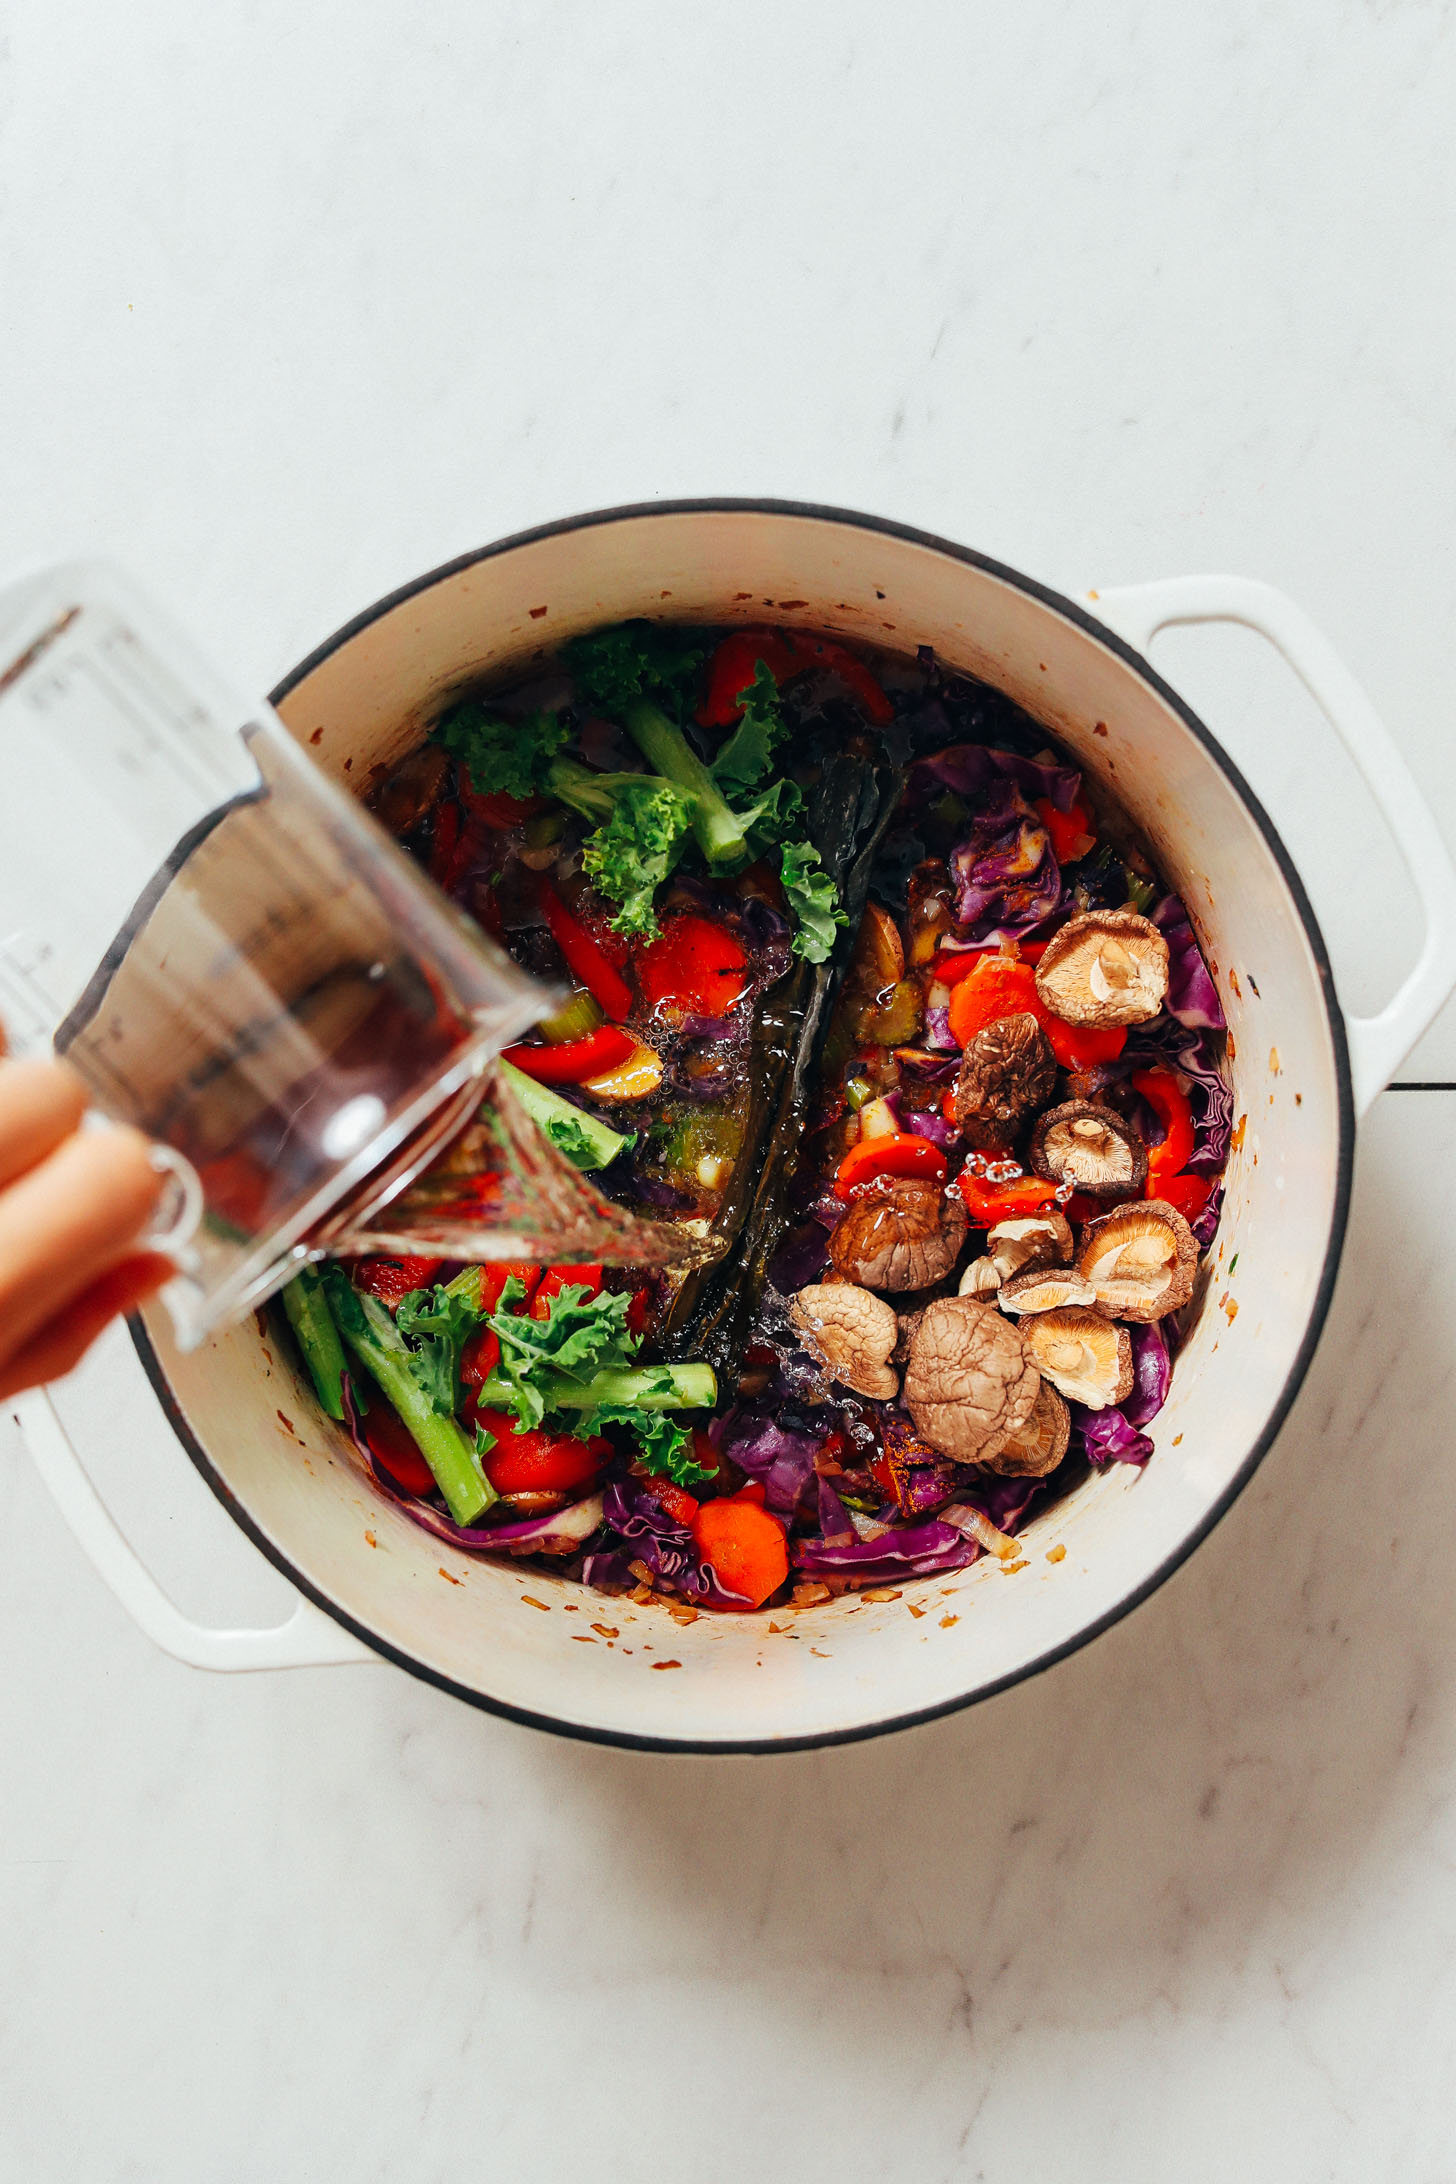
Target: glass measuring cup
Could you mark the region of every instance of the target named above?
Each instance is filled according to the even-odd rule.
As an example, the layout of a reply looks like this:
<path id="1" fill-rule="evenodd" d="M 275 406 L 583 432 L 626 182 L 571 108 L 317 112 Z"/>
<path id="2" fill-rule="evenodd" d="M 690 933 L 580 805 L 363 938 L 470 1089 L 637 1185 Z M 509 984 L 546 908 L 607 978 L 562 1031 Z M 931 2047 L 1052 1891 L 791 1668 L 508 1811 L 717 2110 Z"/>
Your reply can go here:
<path id="1" fill-rule="evenodd" d="M 56 1051 L 78 1068 L 100 1116 L 135 1125 L 157 1141 L 175 1179 L 168 1243 L 180 1268 L 164 1295 L 185 1347 L 279 1288 L 329 1220 L 387 1163 L 399 1186 L 474 1112 L 486 1064 L 555 1000 L 433 889 L 368 812 L 314 769 L 267 706 L 235 691 L 122 573 L 97 563 L 51 569 L 0 594 L 0 1011 L 13 1053 Z"/>

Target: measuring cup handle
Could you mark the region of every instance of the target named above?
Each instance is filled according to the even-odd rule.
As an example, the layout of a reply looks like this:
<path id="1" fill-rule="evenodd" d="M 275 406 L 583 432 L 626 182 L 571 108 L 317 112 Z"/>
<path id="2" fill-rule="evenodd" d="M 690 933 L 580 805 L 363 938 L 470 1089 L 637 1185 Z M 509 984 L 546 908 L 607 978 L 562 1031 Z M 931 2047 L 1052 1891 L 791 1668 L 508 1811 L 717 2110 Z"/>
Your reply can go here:
<path id="1" fill-rule="evenodd" d="M 215 1629 L 191 1621 L 168 1598 L 119 1531 L 88 1476 L 46 1389 L 29 1392 L 11 1403 L 12 1414 L 38 1472 L 79 1544 L 137 1626 L 159 1647 L 189 1666 L 226 1672 L 377 1662 L 379 1657 L 302 1597 L 287 1621 L 271 1629 Z"/>

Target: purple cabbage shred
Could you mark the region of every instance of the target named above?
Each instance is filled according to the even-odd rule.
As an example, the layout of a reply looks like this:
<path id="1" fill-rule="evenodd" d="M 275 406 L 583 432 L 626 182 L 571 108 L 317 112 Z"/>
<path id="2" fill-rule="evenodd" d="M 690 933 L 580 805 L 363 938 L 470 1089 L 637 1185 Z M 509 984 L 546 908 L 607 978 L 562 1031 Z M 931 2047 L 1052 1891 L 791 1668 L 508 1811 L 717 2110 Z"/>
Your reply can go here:
<path id="1" fill-rule="evenodd" d="M 950 867 L 957 889 L 955 918 L 962 933 L 974 941 L 988 942 L 1028 934 L 1047 920 L 1061 906 L 1065 887 L 1046 827 L 1008 781 L 975 818 L 970 835 L 951 852 Z"/>
<path id="2" fill-rule="evenodd" d="M 1059 811 L 1068 812 L 1077 799 L 1082 778 L 1078 768 L 1029 759 L 1011 751 L 974 744 L 952 745 L 917 763 L 914 771 L 917 787 L 925 788 L 924 776 L 976 802 L 1009 782 L 1029 801 L 1046 797 Z"/>
<path id="3" fill-rule="evenodd" d="M 1088 1461 L 1100 1469 L 1113 1462 L 1122 1462 L 1142 1467 L 1153 1453 L 1154 1443 L 1134 1427 L 1120 1409 L 1112 1408 L 1094 1412 L 1074 1403 L 1072 1409 L 1075 1441 L 1079 1436 Z"/>
<path id="4" fill-rule="evenodd" d="M 774 1417 L 739 1406 L 713 1422 L 708 1431 L 715 1447 L 765 1488 L 766 1505 L 778 1514 L 792 1516 L 805 1504 L 816 1477 L 814 1459 L 824 1444 L 825 1435 L 785 1428 Z"/>
<path id="5" fill-rule="evenodd" d="M 1151 921 L 1161 931 L 1169 949 L 1169 984 L 1165 1007 L 1185 1027 L 1207 1030 L 1226 1029 L 1224 1012 L 1183 903 L 1171 893 L 1163 898 L 1151 912 Z"/>
<path id="6" fill-rule="evenodd" d="M 1130 1330 L 1134 1375 L 1134 1390 L 1121 1406 L 1122 1414 L 1131 1426 L 1140 1428 L 1148 1424 L 1162 1408 L 1168 1394 L 1172 1375 L 1172 1360 L 1169 1342 L 1162 1322 L 1133 1325 Z"/>

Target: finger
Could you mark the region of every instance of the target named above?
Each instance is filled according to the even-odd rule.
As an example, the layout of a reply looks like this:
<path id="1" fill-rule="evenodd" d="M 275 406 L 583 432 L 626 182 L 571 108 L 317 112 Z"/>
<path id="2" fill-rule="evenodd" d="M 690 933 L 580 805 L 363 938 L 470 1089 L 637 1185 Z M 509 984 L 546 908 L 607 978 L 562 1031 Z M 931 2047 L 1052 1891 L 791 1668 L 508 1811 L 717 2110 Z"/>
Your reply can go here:
<path id="1" fill-rule="evenodd" d="M 177 1272 L 174 1262 L 161 1254 L 147 1253 L 128 1257 L 109 1269 L 34 1333 L 20 1352 L 0 1368 L 0 1403 L 26 1389 L 52 1383 L 74 1369 L 99 1334 L 117 1317 L 132 1312 Z"/>
<path id="2" fill-rule="evenodd" d="M 86 1091 L 79 1076 L 65 1064 L 33 1059 L 0 1064 L 0 1190 L 38 1164 L 78 1128 L 86 1103 Z"/>
<path id="3" fill-rule="evenodd" d="M 34 1332 L 119 1259 L 135 1241 L 155 1207 L 163 1180 L 150 1163 L 147 1141 L 136 1131 L 109 1129 L 75 1134 L 25 1177 L 0 1194 L 0 1359 L 15 1355 Z"/>

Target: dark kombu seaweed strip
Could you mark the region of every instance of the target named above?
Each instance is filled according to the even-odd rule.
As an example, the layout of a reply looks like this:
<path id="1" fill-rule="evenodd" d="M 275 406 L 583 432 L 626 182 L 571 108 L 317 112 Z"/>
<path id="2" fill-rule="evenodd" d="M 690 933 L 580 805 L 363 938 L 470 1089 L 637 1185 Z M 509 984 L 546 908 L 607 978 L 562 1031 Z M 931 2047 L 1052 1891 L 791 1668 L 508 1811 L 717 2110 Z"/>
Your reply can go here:
<path id="1" fill-rule="evenodd" d="M 876 852 L 898 804 L 904 782 L 901 770 L 841 749 L 828 756 L 821 779 L 806 796 L 808 833 L 838 888 L 847 920 L 831 957 L 822 964 L 797 963 L 789 977 L 765 997 L 755 1029 L 750 1062 L 750 1110 L 731 1194 L 719 1213 L 719 1226 L 735 1239 L 717 1263 L 686 1279 L 675 1300 L 664 1339 L 664 1352 L 670 1358 L 706 1358 L 723 1376 L 737 1376 L 748 1328 L 762 1298 L 768 1267 L 789 1225 L 785 1200 L 803 1141 L 805 1110 L 823 1035 L 864 913 Z"/>

